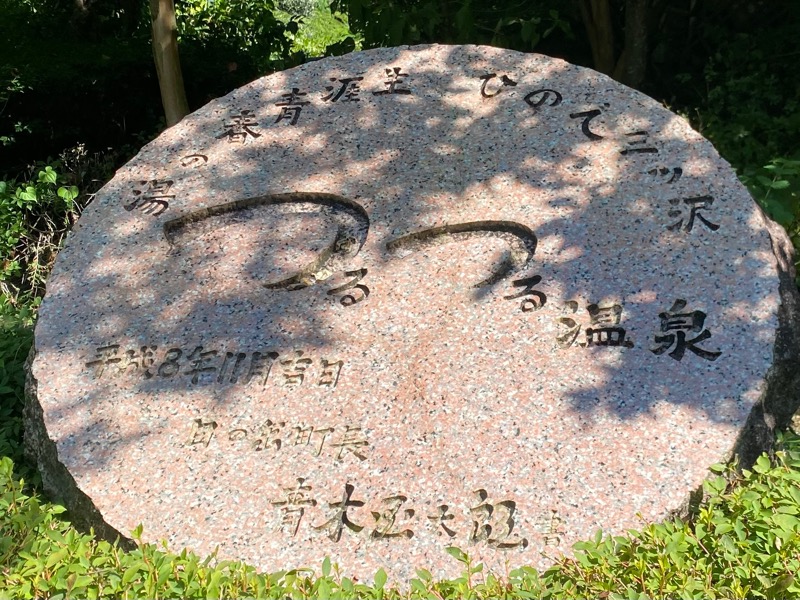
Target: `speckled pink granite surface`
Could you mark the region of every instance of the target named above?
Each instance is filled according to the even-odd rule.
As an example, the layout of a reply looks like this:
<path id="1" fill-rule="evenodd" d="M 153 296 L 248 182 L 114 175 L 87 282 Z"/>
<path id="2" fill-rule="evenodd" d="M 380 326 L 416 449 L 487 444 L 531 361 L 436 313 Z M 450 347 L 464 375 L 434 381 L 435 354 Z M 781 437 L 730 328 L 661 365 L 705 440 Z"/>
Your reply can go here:
<path id="1" fill-rule="evenodd" d="M 109 524 L 125 534 L 143 522 L 145 539 L 250 562 L 265 570 L 318 566 L 327 555 L 348 575 L 368 580 L 379 566 L 401 581 L 423 566 L 438 576 L 455 576 L 462 569 L 443 549 L 456 545 L 499 572 L 525 563 L 541 567 L 599 528 L 615 533 L 670 514 L 701 484 L 711 463 L 726 459 L 748 414 L 760 397 L 772 356 L 779 300 L 775 262 L 763 218 L 727 163 L 682 118 L 602 75 L 551 58 L 484 47 L 429 46 L 377 50 L 319 61 L 259 80 L 201 108 L 147 146 L 98 193 L 58 258 L 36 331 L 38 397 L 60 458 Z"/>

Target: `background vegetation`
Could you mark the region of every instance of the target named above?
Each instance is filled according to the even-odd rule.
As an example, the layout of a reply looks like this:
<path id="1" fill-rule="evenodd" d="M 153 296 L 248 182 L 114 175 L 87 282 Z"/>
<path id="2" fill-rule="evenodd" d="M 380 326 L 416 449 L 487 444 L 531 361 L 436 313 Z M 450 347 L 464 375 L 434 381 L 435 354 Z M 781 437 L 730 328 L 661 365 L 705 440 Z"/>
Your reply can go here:
<path id="1" fill-rule="evenodd" d="M 800 438 L 790 433 L 778 436 L 776 453 L 741 473 L 721 465 L 706 485 L 706 498 L 693 521 L 648 525 L 624 537 L 598 537 L 576 546 L 576 557 L 540 574 L 526 567 L 504 574 L 488 574 L 456 548 L 452 559 L 463 562 L 463 578 L 438 583 L 422 568 L 404 592 L 386 588 L 381 571 L 370 587 L 351 581 L 328 563 L 318 566 L 320 579 L 302 571 L 262 575 L 245 565 L 206 559 L 145 544 L 130 553 L 71 528 L 60 507 L 50 504 L 37 489 L 38 474 L 21 455 L 21 413 L 25 359 L 32 342 L 32 328 L 52 261 L 63 238 L 93 194 L 139 147 L 163 130 L 164 118 L 152 50 L 149 5 L 141 0 L 0 0 L 0 243 L 0 597 L 116 597 L 421 598 L 661 598 L 800 598 Z M 601 70 L 651 95 L 690 120 L 735 168 L 758 202 L 800 242 L 800 4 L 794 0 L 394 0 L 318 0 L 175 0 L 180 56 L 190 110 L 257 77 L 317 57 L 369 47 L 415 43 L 480 43 L 549 54 Z"/>

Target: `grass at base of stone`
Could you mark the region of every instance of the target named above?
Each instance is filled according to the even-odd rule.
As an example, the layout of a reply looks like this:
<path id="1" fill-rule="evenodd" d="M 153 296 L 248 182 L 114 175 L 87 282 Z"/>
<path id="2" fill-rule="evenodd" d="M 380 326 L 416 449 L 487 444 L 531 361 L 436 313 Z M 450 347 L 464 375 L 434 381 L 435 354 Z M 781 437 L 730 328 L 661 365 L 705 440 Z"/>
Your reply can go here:
<path id="1" fill-rule="evenodd" d="M 459 550 L 450 553 L 463 563 L 463 577 L 449 581 L 436 581 L 424 570 L 400 589 L 386 586 L 386 575 L 379 570 L 372 585 L 358 583 L 342 574 L 326 560 L 315 575 L 310 569 L 264 574 L 241 562 L 217 561 L 213 556 L 203 559 L 189 552 L 171 553 L 163 546 L 141 543 L 133 552 L 125 552 L 113 545 L 77 531 L 59 517 L 64 509 L 30 493 L 14 475 L 11 458 L 0 458 L 0 598 L 251 598 L 298 599 L 312 598 L 417 599 L 435 600 L 517 598 L 800 598 L 800 587 L 793 576 L 800 571 L 800 437 L 789 433 L 778 436 L 779 449 L 772 462 L 764 455 L 752 469 L 736 475 L 730 467 L 716 467 L 718 474 L 706 483 L 707 496 L 693 525 L 679 521 L 646 526 L 625 536 L 609 537 L 598 533 L 594 539 L 575 544 L 575 559 L 565 560 L 543 573 L 524 566 L 504 575 L 488 573 Z"/>
<path id="2" fill-rule="evenodd" d="M 693 523 L 678 521 L 645 526 L 624 536 L 605 536 L 598 532 L 593 539 L 574 545 L 574 559 L 564 560 L 541 574 L 531 567 L 516 568 L 506 575 L 487 572 L 481 564 L 473 564 L 467 554 L 455 548 L 448 551 L 463 564 L 463 576 L 451 581 L 435 581 L 421 564 L 416 578 L 400 587 L 386 586 L 386 574 L 379 570 L 371 586 L 355 582 L 327 561 L 310 569 L 264 574 L 241 562 L 219 561 L 213 555 L 204 559 L 185 551 L 175 555 L 163 545 L 139 543 L 138 548 L 131 552 L 77 531 L 61 518 L 64 508 L 46 501 L 20 478 L 22 369 L 32 335 L 22 322 L 5 326 L 0 338 L 0 598 L 271 598 L 282 599 L 330 598 L 455 600 L 604 598 L 800 598 L 800 437 L 790 432 L 778 434 L 777 450 L 772 460 L 762 455 L 751 471 L 736 472 L 732 466 L 714 466 L 715 473 L 705 484 L 706 496 Z M 23 466 L 22 474 L 36 476 L 29 466 Z M 132 533 L 137 540 L 141 535 L 141 529 Z"/>

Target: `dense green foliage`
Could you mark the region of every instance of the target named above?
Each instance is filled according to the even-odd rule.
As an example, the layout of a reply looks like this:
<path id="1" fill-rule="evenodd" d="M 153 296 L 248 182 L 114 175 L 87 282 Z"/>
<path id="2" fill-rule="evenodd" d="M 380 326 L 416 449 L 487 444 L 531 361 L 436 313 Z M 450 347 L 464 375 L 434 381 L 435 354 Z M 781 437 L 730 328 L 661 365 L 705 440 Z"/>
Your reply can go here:
<path id="1" fill-rule="evenodd" d="M 22 455 L 23 366 L 32 342 L 32 326 L 50 265 L 65 234 L 91 196 L 133 152 L 162 128 L 160 101 L 150 48 L 147 3 L 135 0 L 0 0 L 0 141 L 0 556 L 0 598 L 204 598 L 208 597 L 461 599 L 466 598 L 800 598 L 800 436 L 779 435 L 774 458 L 762 457 L 749 472 L 719 465 L 705 486 L 706 495 L 691 524 L 679 521 L 647 525 L 622 537 L 597 536 L 575 546 L 575 560 L 565 560 L 543 573 L 524 567 L 505 573 L 488 573 L 457 548 L 448 550 L 465 575 L 453 581 L 435 581 L 423 566 L 403 589 L 389 588 L 380 570 L 371 586 L 353 581 L 328 561 L 312 570 L 260 574 L 249 566 L 141 543 L 131 553 L 72 528 L 61 509 L 39 495 L 36 470 Z M 800 247 L 800 63 L 796 37 L 800 27 L 800 3 L 790 0 L 721 0 L 653 2 L 647 77 L 641 88 L 690 120 L 734 166 L 759 203 L 788 230 Z M 337 0 L 332 10 L 325 0 L 176 0 L 183 67 L 191 107 L 196 107 L 261 75 L 311 58 L 361 47 L 426 42 L 491 44 L 526 51 L 543 51 L 590 67 L 592 55 L 577 2 L 477 2 L 473 0 Z M 612 1 L 617 51 L 623 31 L 623 1 Z"/>
<path id="2" fill-rule="evenodd" d="M 574 39 L 569 21 L 562 18 L 557 6 L 564 3 L 552 2 L 476 2 L 472 0 L 423 0 L 411 1 L 379 0 L 337 0 L 336 4 L 349 15 L 353 27 L 363 33 L 366 47 L 380 47 L 424 43 L 474 43 L 506 47 L 524 51 L 533 51 L 542 39 L 548 37 L 553 31 L 558 30 L 569 39 Z"/>
<path id="3" fill-rule="evenodd" d="M 34 303 L 43 294 L 45 279 L 64 233 L 77 216 L 75 200 L 79 189 L 75 186 L 60 185 L 59 176 L 50 165 L 37 172 L 35 180 L 16 185 L 0 180 L 0 257 L 4 257 L 0 269 L 0 303 L 8 302 L 15 306 L 20 307 Z"/>

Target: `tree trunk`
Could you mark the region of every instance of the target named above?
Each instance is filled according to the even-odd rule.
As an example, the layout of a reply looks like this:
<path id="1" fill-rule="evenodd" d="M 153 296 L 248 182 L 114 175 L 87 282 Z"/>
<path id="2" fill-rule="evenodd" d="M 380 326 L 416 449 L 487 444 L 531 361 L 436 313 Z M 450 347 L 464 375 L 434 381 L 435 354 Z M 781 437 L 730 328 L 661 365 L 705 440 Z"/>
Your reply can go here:
<path id="1" fill-rule="evenodd" d="M 624 50 L 614 71 L 614 78 L 624 84 L 634 88 L 639 88 L 645 80 L 648 56 L 648 30 L 649 0 L 627 0 L 625 10 L 625 41 Z"/>
<path id="2" fill-rule="evenodd" d="M 613 27 L 611 16 L 610 0 L 580 0 L 581 15 L 588 34 L 593 56 L 594 68 L 603 73 L 610 75 L 614 72 L 615 61 Z"/>
<path id="3" fill-rule="evenodd" d="M 189 113 L 179 58 L 177 40 L 177 27 L 173 0 L 150 0 L 152 31 L 152 43 L 162 101 L 168 128 L 177 123 Z"/>

